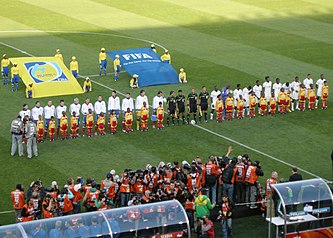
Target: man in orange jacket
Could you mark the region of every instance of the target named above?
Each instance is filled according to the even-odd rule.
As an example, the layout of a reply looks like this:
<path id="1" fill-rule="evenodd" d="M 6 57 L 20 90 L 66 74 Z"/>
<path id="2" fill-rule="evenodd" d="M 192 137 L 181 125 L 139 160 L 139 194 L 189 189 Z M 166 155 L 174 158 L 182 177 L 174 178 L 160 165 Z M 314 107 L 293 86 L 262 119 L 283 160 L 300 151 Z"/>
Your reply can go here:
<path id="1" fill-rule="evenodd" d="M 15 190 L 11 192 L 11 198 L 13 207 L 15 211 L 15 220 L 17 224 L 20 221 L 22 209 L 23 208 L 25 199 L 23 185 L 19 184 L 17 184 Z"/>

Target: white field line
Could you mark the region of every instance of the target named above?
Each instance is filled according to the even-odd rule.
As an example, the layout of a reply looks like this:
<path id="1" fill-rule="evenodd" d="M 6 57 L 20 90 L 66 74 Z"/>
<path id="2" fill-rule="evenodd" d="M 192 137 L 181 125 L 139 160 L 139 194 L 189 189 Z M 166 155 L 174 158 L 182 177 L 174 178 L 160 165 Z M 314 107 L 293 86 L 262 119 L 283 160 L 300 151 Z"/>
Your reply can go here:
<path id="1" fill-rule="evenodd" d="M 268 154 L 251 147 L 227 137 L 215 132 L 203 127 L 196 124 L 192 126 L 194 126 L 211 134 L 219 137 L 241 146 L 254 152 L 262 155 L 288 166 L 292 167 L 296 167 L 301 171 L 313 177 L 320 178 L 321 178 L 321 177 L 306 170 L 294 165 L 279 159 Z M 34 57 L 33 55 L 25 51 L 11 45 L 1 42 L 0 43 L 0 44 L 4 45 L 8 47 L 16 50 L 26 55 Z M 95 81 L 92 81 L 95 83 L 100 86 L 110 90 L 116 90 L 107 86 Z M 332 181 L 323 178 L 322 179 L 327 182 L 331 182 Z M 125 94 L 120 92 L 117 92 L 120 94 L 124 96 L 125 96 Z M 80 76 L 83 77 L 85 76 Z"/>

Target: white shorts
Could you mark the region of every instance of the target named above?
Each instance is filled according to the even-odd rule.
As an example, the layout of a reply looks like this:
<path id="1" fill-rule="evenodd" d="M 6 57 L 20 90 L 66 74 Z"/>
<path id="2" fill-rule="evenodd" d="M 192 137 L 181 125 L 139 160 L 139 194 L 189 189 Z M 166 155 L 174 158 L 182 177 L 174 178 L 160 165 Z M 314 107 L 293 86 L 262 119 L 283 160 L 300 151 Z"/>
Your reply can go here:
<path id="1" fill-rule="evenodd" d="M 298 100 L 299 94 L 298 92 L 293 91 L 291 94 L 291 98 L 294 100 Z"/>
<path id="2" fill-rule="evenodd" d="M 318 89 L 317 93 L 317 97 L 321 97 L 322 95 L 322 91 L 321 90 L 319 91 Z"/>
<path id="3" fill-rule="evenodd" d="M 244 101 L 244 107 L 249 107 L 249 100 L 245 100 L 247 101 Z"/>
<path id="4" fill-rule="evenodd" d="M 237 107 L 237 101 L 238 100 L 234 99 L 234 107 Z"/>
<path id="5" fill-rule="evenodd" d="M 268 103 L 270 101 L 271 95 L 270 93 L 265 93 L 265 97 Z"/>

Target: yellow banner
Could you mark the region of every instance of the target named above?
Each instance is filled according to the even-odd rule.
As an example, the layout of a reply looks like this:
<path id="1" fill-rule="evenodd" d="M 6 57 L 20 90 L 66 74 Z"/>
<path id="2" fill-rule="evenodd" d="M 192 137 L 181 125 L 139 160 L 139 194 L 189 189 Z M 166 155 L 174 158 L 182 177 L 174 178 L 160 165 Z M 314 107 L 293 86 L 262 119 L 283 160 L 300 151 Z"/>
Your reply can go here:
<path id="1" fill-rule="evenodd" d="M 33 97 L 36 98 L 56 96 L 62 95 L 79 94 L 84 93 L 81 87 L 75 78 L 64 64 L 59 58 L 51 57 L 24 57 L 20 58 L 10 58 L 11 63 L 17 63 L 19 70 L 19 74 L 22 80 L 26 86 L 33 83 Z"/>

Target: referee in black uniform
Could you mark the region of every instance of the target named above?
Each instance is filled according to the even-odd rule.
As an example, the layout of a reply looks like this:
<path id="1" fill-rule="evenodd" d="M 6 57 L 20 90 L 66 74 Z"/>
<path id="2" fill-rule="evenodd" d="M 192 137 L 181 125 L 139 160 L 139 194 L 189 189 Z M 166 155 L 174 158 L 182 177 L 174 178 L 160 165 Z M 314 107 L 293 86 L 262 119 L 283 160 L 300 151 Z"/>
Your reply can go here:
<path id="1" fill-rule="evenodd" d="M 209 104 L 209 100 L 210 96 L 208 92 L 207 93 L 206 88 L 204 85 L 202 88 L 202 92 L 200 92 L 199 97 L 199 108 L 200 106 L 199 113 L 199 122 L 201 122 L 202 114 L 204 114 L 204 119 L 206 123 L 207 121 L 207 112 Z"/>
<path id="2" fill-rule="evenodd" d="M 187 119 L 188 125 L 190 122 L 190 115 L 193 114 L 193 118 L 196 124 L 197 122 L 196 118 L 197 108 L 197 104 L 198 96 L 196 92 L 195 94 L 195 90 L 193 87 L 191 93 L 189 93 L 187 100 L 188 100 L 187 105 L 189 108 L 188 114 L 187 115 Z"/>

